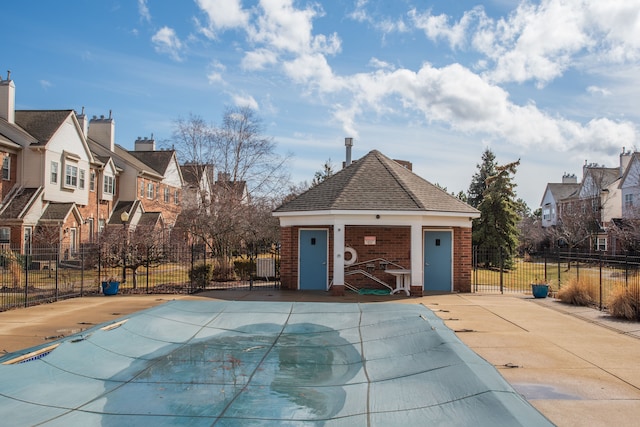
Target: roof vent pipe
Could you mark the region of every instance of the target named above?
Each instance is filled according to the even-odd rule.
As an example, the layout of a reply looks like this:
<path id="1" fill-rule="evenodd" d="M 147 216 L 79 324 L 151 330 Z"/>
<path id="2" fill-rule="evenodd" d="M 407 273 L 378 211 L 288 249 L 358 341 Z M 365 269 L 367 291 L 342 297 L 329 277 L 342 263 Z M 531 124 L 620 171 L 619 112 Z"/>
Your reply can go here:
<path id="1" fill-rule="evenodd" d="M 345 166 L 349 166 L 352 163 L 351 158 L 351 149 L 353 145 L 353 138 L 347 137 L 346 139 L 345 137 L 346 157 Z"/>

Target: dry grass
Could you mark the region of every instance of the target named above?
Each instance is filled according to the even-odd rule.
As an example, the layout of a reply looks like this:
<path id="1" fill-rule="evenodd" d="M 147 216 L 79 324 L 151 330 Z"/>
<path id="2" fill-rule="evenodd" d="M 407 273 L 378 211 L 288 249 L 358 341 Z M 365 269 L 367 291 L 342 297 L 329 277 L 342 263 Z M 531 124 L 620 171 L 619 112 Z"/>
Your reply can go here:
<path id="1" fill-rule="evenodd" d="M 589 280 L 583 278 L 579 279 L 575 278 L 571 278 L 567 284 L 563 286 L 557 293 L 557 298 L 561 300 L 562 302 L 578 306 L 588 306 L 594 303 L 597 299 L 598 291 L 597 284 L 594 284 Z"/>
<path id="2" fill-rule="evenodd" d="M 629 287 L 623 286 L 616 286 L 610 296 L 607 305 L 608 311 L 612 316 L 629 320 L 638 320 L 640 312 L 640 290 L 637 284 Z"/>

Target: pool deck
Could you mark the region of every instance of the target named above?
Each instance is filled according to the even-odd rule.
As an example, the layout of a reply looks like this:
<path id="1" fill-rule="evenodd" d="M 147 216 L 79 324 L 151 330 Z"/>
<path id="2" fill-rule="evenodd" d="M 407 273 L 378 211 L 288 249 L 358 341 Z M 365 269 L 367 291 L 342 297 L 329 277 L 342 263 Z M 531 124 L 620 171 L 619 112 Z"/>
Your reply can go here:
<path id="1" fill-rule="evenodd" d="M 85 297 L 32 307 L 0 312 L 0 352 L 4 354 L 43 344 L 172 300 L 199 300 L 204 298 L 225 300 L 342 302 L 422 304 L 432 310 L 474 351 L 494 366 L 509 383 L 552 422 L 559 426 L 584 426 L 637 425 L 640 413 L 640 323 L 615 320 L 600 311 L 590 308 L 567 306 L 551 298 L 535 299 L 528 295 L 460 294 L 432 295 L 418 298 L 399 296 L 371 296 L 351 294 L 336 297 L 324 292 L 300 292 L 273 290 L 235 290 L 207 292 L 195 295 L 125 295 Z"/>

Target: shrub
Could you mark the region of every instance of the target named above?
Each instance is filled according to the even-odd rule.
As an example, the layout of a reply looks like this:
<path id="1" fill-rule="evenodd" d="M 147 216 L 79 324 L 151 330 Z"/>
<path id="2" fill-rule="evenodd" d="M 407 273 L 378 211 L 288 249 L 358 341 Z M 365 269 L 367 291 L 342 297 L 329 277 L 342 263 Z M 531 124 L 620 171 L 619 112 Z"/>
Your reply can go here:
<path id="1" fill-rule="evenodd" d="M 583 279 L 571 278 L 567 285 L 563 286 L 557 293 L 557 298 L 561 300 L 562 302 L 578 306 L 587 306 L 593 304 L 596 299 L 595 295 L 595 290 L 588 281 Z"/>
<path id="2" fill-rule="evenodd" d="M 251 274 L 255 273 L 255 266 L 251 259 L 241 259 L 234 261 L 235 270 L 239 277 L 244 278 L 250 278 Z"/>
<path id="3" fill-rule="evenodd" d="M 610 314 L 615 317 L 630 320 L 635 320 L 639 318 L 640 308 L 640 294 L 637 284 L 636 286 L 628 287 L 619 285 L 615 287 L 608 300 L 607 308 Z"/>
<path id="4" fill-rule="evenodd" d="M 209 282 L 212 278 L 214 269 L 212 264 L 200 264 L 193 267 L 189 272 L 189 277 L 191 281 L 196 287 L 200 288 L 204 288 Z"/>

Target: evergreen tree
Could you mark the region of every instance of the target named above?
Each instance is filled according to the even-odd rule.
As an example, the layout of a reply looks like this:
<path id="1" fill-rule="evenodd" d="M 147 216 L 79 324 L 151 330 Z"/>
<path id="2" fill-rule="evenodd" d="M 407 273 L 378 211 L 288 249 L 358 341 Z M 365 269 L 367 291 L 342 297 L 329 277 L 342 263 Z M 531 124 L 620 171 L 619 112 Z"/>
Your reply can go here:
<path id="1" fill-rule="evenodd" d="M 486 179 L 486 188 L 482 196 L 482 200 L 478 206 L 481 216 L 474 220 L 472 236 L 474 245 L 494 251 L 499 248 L 502 250 L 503 262 L 506 267 L 510 266 L 517 247 L 519 231 L 518 226 L 522 204 L 516 200 L 515 185 L 512 181 L 512 177 L 515 173 L 520 160 L 501 166 L 495 166 L 495 173 Z M 497 258 L 483 260 L 495 266 Z"/>
<path id="2" fill-rule="evenodd" d="M 333 164 L 331 163 L 331 159 L 329 159 L 324 163 L 322 171 L 316 171 L 316 172 L 312 181 L 311 188 L 316 186 L 330 177 L 335 173 Z"/>
<path id="3" fill-rule="evenodd" d="M 487 184 L 486 182 L 488 178 L 496 174 L 496 165 L 495 156 L 491 150 L 487 148 L 482 155 L 482 164 L 477 165 L 478 171 L 473 176 L 468 192 L 468 196 L 466 202 L 473 207 L 478 208 L 483 199 Z"/>

